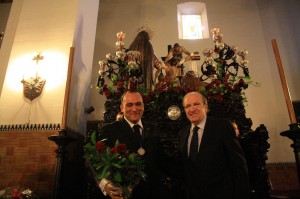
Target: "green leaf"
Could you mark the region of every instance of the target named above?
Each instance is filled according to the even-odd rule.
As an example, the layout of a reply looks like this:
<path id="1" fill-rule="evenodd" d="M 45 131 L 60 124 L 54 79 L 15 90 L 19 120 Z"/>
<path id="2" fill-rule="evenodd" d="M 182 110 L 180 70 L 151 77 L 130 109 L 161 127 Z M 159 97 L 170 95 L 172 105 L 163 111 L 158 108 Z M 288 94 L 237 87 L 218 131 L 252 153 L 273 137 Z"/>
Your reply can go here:
<path id="1" fill-rule="evenodd" d="M 119 140 L 116 140 L 115 145 L 116 148 L 119 144 Z"/>
<path id="2" fill-rule="evenodd" d="M 133 153 L 129 155 L 128 159 L 132 162 L 134 162 L 136 157 L 135 154 L 134 155 Z"/>
<path id="3" fill-rule="evenodd" d="M 108 166 L 104 167 L 102 171 L 98 176 L 99 179 L 107 178 L 111 173 L 110 172 L 110 168 L 111 167 Z"/>
<path id="4" fill-rule="evenodd" d="M 127 159 L 124 157 L 122 157 L 119 161 L 120 164 L 125 162 Z"/>
<path id="5" fill-rule="evenodd" d="M 112 163 L 112 167 L 113 166 L 120 169 L 123 167 L 119 164 L 117 163 Z"/>
<path id="6" fill-rule="evenodd" d="M 248 81 L 252 80 L 251 79 L 251 77 L 249 76 L 245 76 L 244 79 Z"/>
<path id="7" fill-rule="evenodd" d="M 97 144 L 96 143 L 96 131 L 94 131 L 91 136 L 91 140 L 93 145 Z"/>
<path id="8" fill-rule="evenodd" d="M 95 149 L 93 145 L 91 143 L 87 143 L 85 146 L 86 149 L 90 150 L 94 150 Z"/>
<path id="9" fill-rule="evenodd" d="M 116 182 L 120 183 L 121 181 L 122 183 L 122 177 L 120 172 L 118 171 L 114 174 L 113 179 L 113 181 Z"/>

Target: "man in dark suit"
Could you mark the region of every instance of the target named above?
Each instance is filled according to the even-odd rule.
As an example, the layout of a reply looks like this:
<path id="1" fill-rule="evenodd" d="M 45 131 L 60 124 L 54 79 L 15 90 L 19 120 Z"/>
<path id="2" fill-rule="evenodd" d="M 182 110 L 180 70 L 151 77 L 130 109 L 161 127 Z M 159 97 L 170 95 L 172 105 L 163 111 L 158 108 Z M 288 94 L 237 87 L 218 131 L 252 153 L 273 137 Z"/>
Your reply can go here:
<path id="1" fill-rule="evenodd" d="M 185 109 L 186 115 L 190 122 L 190 124 L 184 127 L 179 133 L 180 153 L 181 151 L 184 166 L 185 174 L 184 186 L 187 194 L 187 199 L 245 199 L 249 198 L 249 189 L 248 172 L 245 157 L 242 149 L 236 136 L 233 128 L 229 121 L 206 118 L 208 107 L 206 98 L 199 93 L 195 92 L 186 94 L 183 100 L 183 105 Z"/>
<path id="2" fill-rule="evenodd" d="M 124 114 L 124 118 L 102 127 L 100 134 L 101 138 L 106 138 L 106 144 L 109 146 L 114 146 L 116 140 L 126 145 L 129 152 L 137 152 L 145 161 L 145 172 L 147 175 L 147 181 L 141 181 L 132 191 L 132 195 L 131 199 L 154 199 L 158 198 L 159 182 L 159 171 L 158 166 L 159 160 L 159 136 L 157 128 L 154 124 L 148 123 L 141 120 L 144 110 L 143 98 L 142 98 L 141 94 L 135 91 L 128 91 L 122 95 L 120 109 Z M 104 195 L 111 197 L 113 199 L 121 199 L 121 188 L 115 186 L 106 179 L 102 179 L 99 185 Z M 134 131 L 135 125 L 139 125 L 137 131 Z"/>

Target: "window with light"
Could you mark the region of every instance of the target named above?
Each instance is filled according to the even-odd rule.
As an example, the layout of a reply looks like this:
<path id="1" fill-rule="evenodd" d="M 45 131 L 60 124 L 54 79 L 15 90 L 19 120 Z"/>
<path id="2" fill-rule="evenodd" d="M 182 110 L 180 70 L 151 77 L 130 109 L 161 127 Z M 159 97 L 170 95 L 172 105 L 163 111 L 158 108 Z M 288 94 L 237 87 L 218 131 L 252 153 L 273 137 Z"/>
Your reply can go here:
<path id="1" fill-rule="evenodd" d="M 209 32 L 207 16 L 206 7 L 205 3 L 197 2 L 186 2 L 177 5 L 178 32 L 179 38 L 180 39 L 202 39 L 209 38 Z"/>
<path id="2" fill-rule="evenodd" d="M 203 38 L 202 29 L 201 16 L 199 15 L 182 15 L 182 25 L 183 39 L 199 39 Z"/>

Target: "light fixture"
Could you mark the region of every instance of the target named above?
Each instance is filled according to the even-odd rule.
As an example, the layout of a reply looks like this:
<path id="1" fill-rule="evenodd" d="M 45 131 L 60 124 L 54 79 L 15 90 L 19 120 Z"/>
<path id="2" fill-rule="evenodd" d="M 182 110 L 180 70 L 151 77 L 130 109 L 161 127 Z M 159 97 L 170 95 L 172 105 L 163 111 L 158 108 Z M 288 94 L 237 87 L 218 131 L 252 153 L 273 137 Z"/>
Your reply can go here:
<path id="1" fill-rule="evenodd" d="M 23 84 L 23 92 L 25 97 L 32 101 L 33 100 L 39 96 L 40 96 L 41 93 L 45 84 L 46 80 L 45 80 L 38 76 L 38 72 L 36 71 L 35 71 L 36 73 L 35 77 L 30 77 L 30 78 L 26 80 L 23 78 L 24 79 L 20 82 Z M 36 62 L 37 67 L 39 62 L 41 59 L 42 61 L 44 57 L 39 54 L 41 53 L 38 53 L 37 56 L 34 56 L 33 60 L 37 61 Z"/>

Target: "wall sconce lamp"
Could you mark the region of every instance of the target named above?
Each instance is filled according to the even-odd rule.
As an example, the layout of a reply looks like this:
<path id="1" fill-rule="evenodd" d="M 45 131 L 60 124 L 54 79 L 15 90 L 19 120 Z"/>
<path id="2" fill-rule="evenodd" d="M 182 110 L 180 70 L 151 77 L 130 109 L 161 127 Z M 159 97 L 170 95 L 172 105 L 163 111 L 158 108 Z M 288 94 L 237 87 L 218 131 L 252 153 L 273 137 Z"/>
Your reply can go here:
<path id="1" fill-rule="evenodd" d="M 30 77 L 30 78 L 26 80 L 23 78 L 24 79 L 20 82 L 23 84 L 23 92 L 25 97 L 32 101 L 33 100 L 39 96 L 40 96 L 41 93 L 45 84 L 46 80 L 45 80 L 38 76 L 38 72 L 36 70 L 36 76 L 34 77 Z M 39 54 L 41 53 L 39 53 L 31 60 L 35 60 L 37 65 L 40 60 L 43 60 L 44 57 Z"/>

